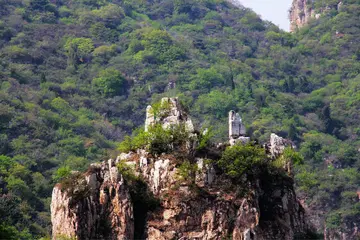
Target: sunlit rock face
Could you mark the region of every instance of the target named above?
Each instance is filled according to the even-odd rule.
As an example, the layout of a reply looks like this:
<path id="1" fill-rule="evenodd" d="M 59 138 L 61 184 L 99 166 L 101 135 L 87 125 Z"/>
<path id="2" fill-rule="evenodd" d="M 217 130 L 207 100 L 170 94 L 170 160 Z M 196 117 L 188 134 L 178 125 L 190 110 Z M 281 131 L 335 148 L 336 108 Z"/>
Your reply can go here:
<path id="1" fill-rule="evenodd" d="M 119 157 L 117 161 L 124 161 L 130 165 L 136 165 L 136 172 L 145 182 L 149 190 L 159 202 L 159 207 L 153 212 L 148 213 L 143 227 L 144 239 L 156 240 L 161 239 L 223 239 L 231 235 L 233 239 L 292 239 L 296 233 L 304 232 L 306 228 L 303 209 L 297 200 L 292 184 L 291 178 L 267 179 L 260 179 L 251 187 L 249 195 L 243 196 L 234 190 L 225 189 L 232 183 L 223 179 L 210 164 L 201 158 L 196 159 L 198 168 L 194 183 L 181 181 L 178 176 L 178 169 L 175 158 L 171 155 L 154 157 L 143 151 L 138 153 L 124 154 Z M 129 187 L 120 174 L 113 168 L 115 161 L 110 160 L 92 168 L 91 173 L 84 174 L 84 187 L 89 190 L 89 194 L 78 198 L 73 196 L 59 186 L 54 187 L 51 206 L 53 229 L 53 240 L 63 236 L 79 239 L 134 239 L 134 222 L 138 222 L 133 213 L 134 203 L 129 194 Z"/>
<path id="2" fill-rule="evenodd" d="M 270 141 L 268 145 L 269 150 L 272 158 L 275 158 L 281 155 L 284 151 L 286 147 L 294 148 L 294 144 L 290 140 L 286 139 L 283 138 L 273 133 L 272 133 L 270 137 Z"/>
<path id="3" fill-rule="evenodd" d="M 313 6 L 313 2 L 318 1 L 316 0 L 293 0 L 292 6 L 291 7 L 289 11 L 290 28 L 290 32 L 293 32 L 301 28 L 307 24 L 308 24 L 311 19 L 318 19 L 322 16 L 321 15 L 331 10 L 335 10 L 340 11 L 342 6 L 343 6 L 343 2 L 340 0 L 334 1 L 330 3 L 322 8 L 314 10 Z"/>
<path id="4" fill-rule="evenodd" d="M 131 239 L 134 234 L 133 207 L 131 201 L 128 187 L 124 181 L 123 177 L 119 174 L 114 159 L 100 164 L 93 164 L 86 173 L 81 174 L 66 186 L 58 184 L 54 187 L 52 195 L 51 210 L 52 232 L 53 239 L 73 238 L 80 239 Z"/>
<path id="5" fill-rule="evenodd" d="M 315 17 L 315 13 L 311 6 L 313 1 L 311 0 L 294 0 L 291 7 L 289 11 L 290 27 L 290 32 L 293 32 L 298 29 L 302 27 L 308 23 L 310 19 Z"/>
<path id="6" fill-rule="evenodd" d="M 246 144 L 250 142 L 250 138 L 245 136 L 246 134 L 246 129 L 239 114 L 232 110 L 231 110 L 228 117 L 229 123 L 229 144 L 232 146 L 239 144 Z"/>
<path id="7" fill-rule="evenodd" d="M 162 124 L 163 128 L 167 128 L 173 125 L 177 125 L 184 124 L 187 131 L 192 132 L 194 131 L 194 127 L 192 121 L 186 112 L 182 108 L 178 98 L 162 98 L 160 105 L 158 110 L 154 109 L 150 104 L 146 109 L 145 131 L 148 131 L 150 127 L 157 123 Z"/>

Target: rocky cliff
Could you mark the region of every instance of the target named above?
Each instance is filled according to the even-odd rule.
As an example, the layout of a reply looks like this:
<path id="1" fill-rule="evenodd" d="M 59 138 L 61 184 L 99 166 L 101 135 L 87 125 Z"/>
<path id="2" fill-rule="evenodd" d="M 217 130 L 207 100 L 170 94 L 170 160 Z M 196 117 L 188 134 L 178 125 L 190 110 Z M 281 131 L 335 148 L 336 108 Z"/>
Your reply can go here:
<path id="1" fill-rule="evenodd" d="M 134 224 L 133 205 L 130 198 L 129 189 L 125 182 L 123 177 L 119 174 L 117 168 L 112 160 L 98 164 L 92 164 L 85 174 L 74 173 L 72 177 L 65 181 L 61 184 L 57 184 L 53 189 L 51 206 L 51 220 L 53 225 L 52 229 L 53 239 L 56 239 L 64 237 L 82 239 L 132 239 L 134 232 Z"/>
<path id="2" fill-rule="evenodd" d="M 308 23 L 311 18 L 316 18 L 320 17 L 320 13 L 316 14 L 312 7 L 312 2 L 314 1 L 308 0 L 294 0 L 291 7 L 289 11 L 290 27 L 290 31 L 292 32 L 302 27 Z"/>
<path id="3" fill-rule="evenodd" d="M 315 7 L 315 2 L 317 2 L 317 0 L 293 0 L 292 6 L 291 7 L 289 11 L 290 28 L 290 32 L 293 32 L 300 28 L 304 26 L 312 19 L 318 19 L 322 16 L 321 15 L 326 13 L 333 9 L 338 11 L 340 10 L 342 5 L 343 5 L 343 2 L 339 0 L 338 1 L 334 1 L 330 4 L 325 4 L 323 1 L 322 4 L 319 4 L 319 7 Z"/>
<path id="4" fill-rule="evenodd" d="M 344 240 L 359 239 L 359 231 L 358 224 L 355 222 L 350 222 L 346 224 L 344 224 L 341 226 L 341 230 L 337 229 L 330 229 L 326 227 L 325 226 L 324 233 L 324 240 Z"/>
<path id="5" fill-rule="evenodd" d="M 261 239 L 292 239 L 304 236 L 308 228 L 304 217 L 305 213 L 295 194 L 292 179 L 286 172 L 271 173 L 267 171 L 261 172 L 256 179 L 247 179 L 246 174 L 242 185 L 235 185 L 211 160 L 220 156 L 221 150 L 217 148 L 212 151 L 194 155 L 190 145 L 185 151 L 189 154 L 185 157 L 195 164 L 184 169 L 184 155 L 176 152 L 153 155 L 143 149 L 132 152 L 120 154 L 115 161 L 111 159 L 100 164 L 93 164 L 85 174 L 76 173 L 54 188 L 51 206 L 53 230 L 53 240 L 63 236 L 79 239 L 148 239 L 152 240 L 183 239 L 225 239 L 229 238 L 242 240 Z M 184 123 L 190 125 L 189 120 L 177 106 L 177 100 L 167 99 L 170 104 L 168 116 L 162 116 L 161 123 L 172 121 L 171 125 Z M 286 141 L 274 135 L 268 147 L 272 156 L 281 154 L 285 146 L 278 146 Z M 147 121 L 148 126 L 159 120 L 148 114 Z"/>

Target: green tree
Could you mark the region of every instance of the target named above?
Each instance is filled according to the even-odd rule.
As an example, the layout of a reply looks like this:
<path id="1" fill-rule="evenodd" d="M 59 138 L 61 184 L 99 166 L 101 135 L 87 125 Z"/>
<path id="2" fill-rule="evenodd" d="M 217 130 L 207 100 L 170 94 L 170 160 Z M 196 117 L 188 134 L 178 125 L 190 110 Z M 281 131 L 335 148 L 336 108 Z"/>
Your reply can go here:
<path id="1" fill-rule="evenodd" d="M 110 42 L 115 42 L 117 39 L 118 38 L 117 33 L 116 31 L 106 27 L 103 23 L 99 22 L 92 25 L 91 25 L 90 29 L 89 29 L 92 36 L 96 39 L 105 41 Z"/>
<path id="2" fill-rule="evenodd" d="M 117 95 L 121 95 L 126 93 L 126 81 L 124 77 L 122 76 L 121 72 L 112 68 L 108 68 L 100 72 L 98 77 L 93 79 L 92 84 L 96 92 L 98 92 L 103 95 L 108 97 L 112 97 Z"/>
<path id="3" fill-rule="evenodd" d="M 13 226 L 7 225 L 3 223 L 1 223 L 0 226 L 0 239 L 12 240 L 16 240 L 20 238 L 19 233 L 15 227 Z"/>
<path id="4" fill-rule="evenodd" d="M 71 168 L 68 166 L 63 166 L 59 168 L 58 168 L 53 177 L 54 180 L 58 182 L 59 181 L 68 177 L 71 175 Z"/>
<path id="5" fill-rule="evenodd" d="M 4 155 L 0 155 L 0 174 L 5 174 L 3 175 L 7 174 L 11 167 L 13 167 L 15 163 L 12 158 L 9 157 Z"/>
<path id="6" fill-rule="evenodd" d="M 69 65 L 75 66 L 80 63 L 87 62 L 89 61 L 90 55 L 94 49 L 94 46 L 93 41 L 89 38 L 69 38 L 66 43 L 64 47 L 68 57 L 68 61 Z"/>
<path id="7" fill-rule="evenodd" d="M 104 45 L 98 47 L 94 50 L 93 55 L 95 57 L 95 61 L 99 61 L 101 64 L 105 64 L 108 63 L 109 60 L 116 55 L 117 47 L 118 46 L 114 45 L 108 46 Z"/>
<path id="8" fill-rule="evenodd" d="M 238 145 L 226 148 L 226 149 L 223 153 L 221 159 L 216 163 L 224 170 L 225 174 L 234 179 L 238 179 L 245 174 L 250 178 L 259 172 L 259 167 L 265 163 L 267 158 L 264 149 L 259 146 L 254 146 L 249 144 L 247 145 Z"/>
<path id="9" fill-rule="evenodd" d="M 223 85 L 224 83 L 224 79 L 222 75 L 213 67 L 212 67 L 208 69 L 197 69 L 197 75 L 194 76 L 194 81 L 192 81 L 191 86 L 192 89 L 200 89 L 203 91 L 208 91 L 212 88 Z"/>
<path id="10" fill-rule="evenodd" d="M 105 5 L 98 9 L 92 11 L 96 18 L 101 21 L 106 25 L 111 28 L 116 28 L 124 17 L 125 15 L 124 11 L 120 6 L 116 4 L 111 3 Z"/>

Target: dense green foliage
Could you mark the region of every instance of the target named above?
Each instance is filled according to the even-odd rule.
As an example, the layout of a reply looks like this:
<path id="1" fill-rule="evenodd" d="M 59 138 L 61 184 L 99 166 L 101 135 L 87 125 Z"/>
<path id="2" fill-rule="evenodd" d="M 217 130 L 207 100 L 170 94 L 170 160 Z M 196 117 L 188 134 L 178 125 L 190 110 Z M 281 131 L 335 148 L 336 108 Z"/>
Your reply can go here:
<path id="1" fill-rule="evenodd" d="M 284 166 L 292 167 L 290 166 L 293 165 L 298 166 L 303 164 L 304 162 L 303 156 L 299 153 L 297 152 L 293 149 L 289 147 L 286 147 L 282 155 L 276 159 L 271 162 L 271 165 L 277 168 L 284 168 Z M 292 169 L 287 169 L 290 170 L 292 173 Z M 287 165 L 290 163 L 292 165 Z"/>
<path id="2" fill-rule="evenodd" d="M 224 171 L 225 174 L 234 179 L 240 179 L 246 174 L 248 179 L 257 174 L 261 166 L 267 164 L 267 157 L 264 149 L 260 146 L 253 146 L 249 144 L 247 145 L 239 145 L 227 148 L 222 155 L 221 159 L 217 163 Z"/>
<path id="3" fill-rule="evenodd" d="M 169 128 L 164 129 L 161 124 L 156 124 L 150 127 L 147 132 L 142 128 L 135 131 L 133 137 L 127 136 L 125 138 L 119 145 L 119 150 L 122 152 L 136 151 L 138 149 L 146 149 L 150 153 L 154 155 L 164 153 L 168 153 L 176 151 L 186 150 L 186 141 L 190 140 L 189 137 L 189 133 L 185 129 L 184 125 L 173 126 Z"/>
<path id="4" fill-rule="evenodd" d="M 133 182 L 138 180 L 138 178 L 135 174 L 135 166 L 127 164 L 126 163 L 125 161 L 120 161 L 117 165 L 118 170 L 127 182 Z"/>
<path id="5" fill-rule="evenodd" d="M 272 131 L 295 141 L 304 157 L 304 166 L 298 168 L 296 178 L 299 189 L 314 209 L 321 209 L 328 213 L 327 222 L 333 227 L 344 221 L 358 221 L 360 213 L 355 196 L 360 180 L 358 170 L 360 163 L 358 150 L 359 142 L 359 110 L 360 58 L 360 6 L 358 0 L 344 0 L 340 11 L 333 7 L 337 1 L 321 0 L 313 2 L 316 9 L 329 5 L 331 10 L 322 13 L 322 17 L 294 34 L 283 32 L 271 23 L 263 21 L 250 10 L 235 7 L 223 0 L 158 0 L 154 1 L 136 0 L 113 1 L 101 0 L 58 1 L 38 0 L 21 1 L 11 0 L 0 0 L 0 200 L 1 204 L 0 225 L 6 235 L 16 229 L 23 239 L 48 235 L 50 231 L 49 205 L 52 186 L 58 179 L 66 178 L 68 170 L 83 170 L 89 162 L 101 160 L 111 153 L 125 134 L 143 124 L 145 107 L 150 102 L 158 101 L 162 96 L 178 95 L 187 106 L 198 126 L 212 126 L 216 131 L 216 141 L 226 137 L 226 117 L 229 109 L 238 109 L 252 137 L 264 142 Z"/>
<path id="6" fill-rule="evenodd" d="M 190 184 L 194 184 L 195 182 L 196 174 L 199 170 L 198 171 L 198 166 L 196 163 L 192 163 L 188 160 L 186 160 L 181 163 L 181 164 L 177 169 L 177 178 L 182 182 L 186 182 Z"/>

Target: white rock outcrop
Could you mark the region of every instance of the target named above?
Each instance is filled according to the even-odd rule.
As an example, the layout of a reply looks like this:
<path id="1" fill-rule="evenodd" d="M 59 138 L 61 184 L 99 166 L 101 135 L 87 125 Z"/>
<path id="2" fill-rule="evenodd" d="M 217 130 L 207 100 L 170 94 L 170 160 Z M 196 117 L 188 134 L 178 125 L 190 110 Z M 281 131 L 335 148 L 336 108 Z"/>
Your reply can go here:
<path id="1" fill-rule="evenodd" d="M 293 0 L 292 6 L 291 7 L 289 11 L 290 27 L 290 32 L 293 32 L 303 27 L 307 24 L 308 24 L 311 19 L 319 19 L 322 15 L 331 10 L 341 11 L 342 5 L 343 7 L 343 2 L 339 0 L 335 1 L 332 2 L 334 3 L 330 3 L 322 8 L 316 9 L 316 11 L 313 7 L 313 4 L 314 0 Z M 325 0 L 324 3 L 326 2 Z"/>
<path id="2" fill-rule="evenodd" d="M 268 149 L 272 158 L 276 158 L 277 157 L 283 153 L 286 147 L 287 147 L 295 148 L 294 144 L 290 141 L 291 140 L 285 139 L 279 136 L 274 133 L 272 133 L 270 137 L 270 142 L 268 146 Z"/>
<path id="3" fill-rule="evenodd" d="M 315 13 L 311 6 L 312 6 L 312 0 L 294 0 L 291 9 L 289 10 L 290 28 L 290 32 L 293 32 L 307 24 L 310 20 L 311 18 L 315 18 L 317 14 L 321 14 L 319 13 Z"/>
<path id="4" fill-rule="evenodd" d="M 245 136 L 246 134 L 246 129 L 239 114 L 232 110 L 229 113 L 228 121 L 229 127 L 229 142 L 231 146 L 238 144 L 246 144 L 250 142 L 250 138 Z"/>
<path id="5" fill-rule="evenodd" d="M 192 121 L 188 115 L 184 112 L 178 99 L 179 98 L 162 98 L 160 108 L 156 110 L 160 112 L 153 112 L 155 111 L 152 106 L 149 105 L 146 110 L 145 131 L 147 131 L 152 126 L 157 123 L 162 124 L 163 128 L 168 128 L 173 125 L 177 125 L 184 124 L 186 131 L 190 132 L 190 133 L 194 132 L 194 127 Z"/>

